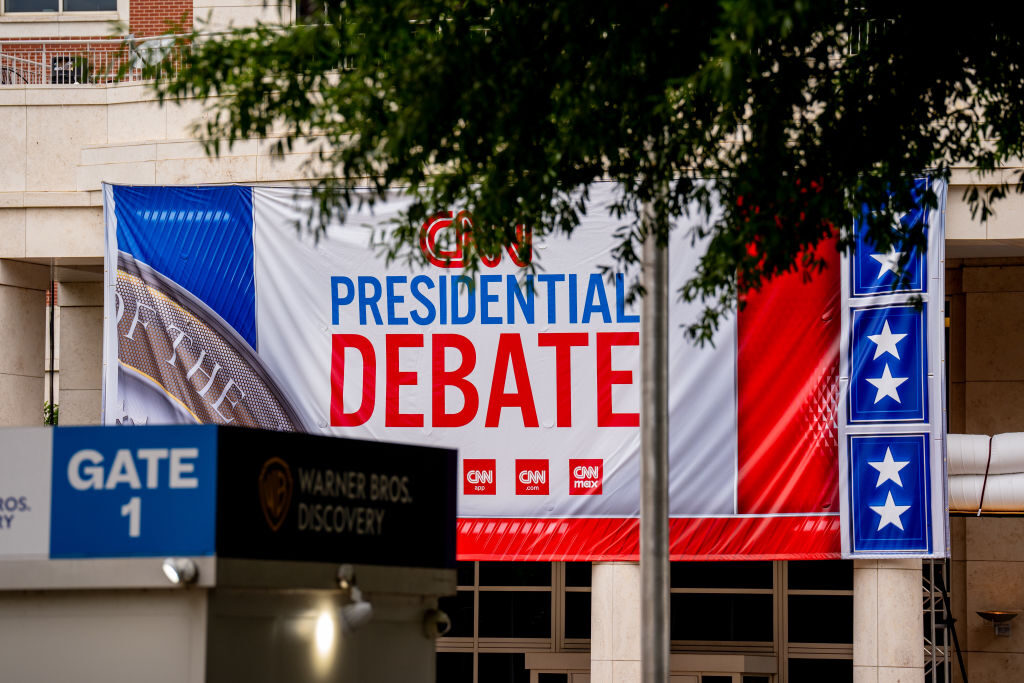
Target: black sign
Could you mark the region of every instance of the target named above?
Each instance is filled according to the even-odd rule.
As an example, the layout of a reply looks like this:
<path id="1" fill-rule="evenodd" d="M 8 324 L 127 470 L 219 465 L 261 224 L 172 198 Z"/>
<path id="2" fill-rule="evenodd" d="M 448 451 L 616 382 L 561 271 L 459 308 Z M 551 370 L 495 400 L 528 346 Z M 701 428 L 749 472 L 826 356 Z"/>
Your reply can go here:
<path id="1" fill-rule="evenodd" d="M 220 557 L 339 562 L 401 566 L 451 568 L 455 562 L 455 515 L 456 453 L 452 450 L 280 432 L 222 427 L 218 431 L 218 459 L 216 549 Z"/>

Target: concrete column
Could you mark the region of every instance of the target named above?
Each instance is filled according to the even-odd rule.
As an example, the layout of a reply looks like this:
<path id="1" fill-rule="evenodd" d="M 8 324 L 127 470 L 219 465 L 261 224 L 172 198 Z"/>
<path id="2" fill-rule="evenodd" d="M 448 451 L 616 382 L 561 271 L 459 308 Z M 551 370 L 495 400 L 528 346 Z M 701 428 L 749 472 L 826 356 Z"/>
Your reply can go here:
<path id="1" fill-rule="evenodd" d="M 45 294 L 49 281 L 49 266 L 0 259 L 0 364 L 0 426 L 34 426 L 43 424 L 43 391 L 45 319 Z"/>
<path id="2" fill-rule="evenodd" d="M 641 677 L 640 567 L 636 562 L 594 562 L 592 572 L 591 607 L 592 614 L 591 633 L 591 683 L 640 683 Z"/>
<path id="3" fill-rule="evenodd" d="M 102 282 L 72 282 L 59 284 L 58 301 L 60 308 L 60 346 L 58 356 L 61 362 L 59 393 L 59 424 L 63 426 L 100 424 L 102 393 L 101 389 L 102 371 L 103 295 Z"/>
<path id="4" fill-rule="evenodd" d="M 922 586 L 922 565 L 919 559 L 888 560 L 856 560 L 854 566 L 854 642 L 853 647 L 854 683 L 921 683 L 924 679 Z"/>

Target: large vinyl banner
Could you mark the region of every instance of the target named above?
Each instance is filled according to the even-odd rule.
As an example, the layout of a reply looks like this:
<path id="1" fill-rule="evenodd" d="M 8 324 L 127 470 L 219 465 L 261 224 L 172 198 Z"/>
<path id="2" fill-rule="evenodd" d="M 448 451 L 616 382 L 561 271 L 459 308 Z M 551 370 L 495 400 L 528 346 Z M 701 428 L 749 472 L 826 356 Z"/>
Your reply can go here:
<path id="1" fill-rule="evenodd" d="M 533 241 L 530 252 L 537 271 L 527 276 L 518 262 L 526 252 L 515 247 L 484 261 L 475 277 L 466 276 L 459 243 L 469 218 L 448 212 L 423 225 L 420 245 L 430 265 L 386 264 L 374 244 L 409 201 L 400 191 L 369 209 L 355 209 L 318 241 L 296 227 L 308 221 L 310 194 L 290 187 L 105 187 L 107 287 L 105 340 L 104 419 L 107 424 L 218 423 L 458 448 L 458 559 L 598 560 L 637 558 L 639 516 L 640 306 L 626 303 L 627 275 L 607 273 L 614 230 L 625 221 L 608 216 L 614 185 L 593 188 L 587 215 L 572 237 Z M 699 310 L 676 301 L 671 307 L 670 467 L 671 551 L 673 559 L 831 558 L 840 556 L 838 433 L 841 297 L 839 256 L 832 245 L 822 246 L 830 267 L 807 283 L 802 272 L 775 279 L 719 330 L 713 347 L 698 348 L 684 341 L 681 329 Z M 674 230 L 670 258 L 673 292 L 693 273 L 699 254 L 684 223 Z M 346 482 L 310 483 L 325 500 L 350 494 Z"/>

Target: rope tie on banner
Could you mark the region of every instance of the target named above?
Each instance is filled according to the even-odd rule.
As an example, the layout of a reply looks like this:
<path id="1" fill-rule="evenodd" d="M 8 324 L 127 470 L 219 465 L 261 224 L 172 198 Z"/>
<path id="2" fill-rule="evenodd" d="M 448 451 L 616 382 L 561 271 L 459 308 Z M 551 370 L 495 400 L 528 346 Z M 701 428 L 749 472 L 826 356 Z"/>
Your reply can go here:
<path id="1" fill-rule="evenodd" d="M 990 437 L 988 449 L 988 461 L 987 459 L 985 474 L 983 480 L 983 485 L 979 502 L 979 507 L 977 513 L 978 518 L 982 515 L 983 502 L 987 485 L 987 480 L 989 473 L 992 455 L 992 443 L 994 439 Z"/>

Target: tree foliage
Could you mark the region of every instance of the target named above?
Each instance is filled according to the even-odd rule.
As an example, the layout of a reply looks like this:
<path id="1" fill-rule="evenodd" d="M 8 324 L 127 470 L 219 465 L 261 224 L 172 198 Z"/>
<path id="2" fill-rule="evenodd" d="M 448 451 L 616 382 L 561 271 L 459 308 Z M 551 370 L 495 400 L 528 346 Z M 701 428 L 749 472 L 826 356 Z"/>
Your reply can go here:
<path id="1" fill-rule="evenodd" d="M 706 240 L 707 252 L 680 296 L 704 303 L 704 316 L 687 329 L 691 336 L 706 341 L 724 316 L 772 275 L 796 268 L 811 272 L 822 266 L 812 247 L 834 233 L 850 248 L 852 224 L 869 207 L 865 224 L 878 248 L 887 249 L 897 234 L 896 216 L 920 200 L 934 205 L 935 196 L 914 197 L 912 181 L 923 173 L 945 180 L 958 162 L 990 172 L 1024 156 L 1024 37 L 1007 4 L 963 9 L 954 15 L 929 6 L 868 0 L 859 3 L 798 0 L 720 0 L 716 2 L 632 2 L 424 0 L 344 1 L 326 7 L 314 21 L 285 28 L 262 25 L 209 39 L 197 34 L 186 38 L 193 46 L 182 70 L 155 69 L 161 98 L 218 98 L 198 133 L 213 152 L 221 142 L 279 133 L 282 153 L 310 136 L 315 140 L 316 192 L 324 209 L 342 210 L 355 199 L 352 187 L 409 187 L 417 198 L 388 248 L 391 256 L 409 255 L 423 221 L 438 210 L 468 206 L 474 217 L 474 244 L 486 254 L 513 240 L 516 223 L 530 225 L 535 237 L 574 231 L 587 207 L 587 189 L 595 182 L 612 179 L 620 189 L 614 209 L 623 221 L 613 258 L 626 267 L 636 262 L 648 233 L 664 241 L 674 218 L 687 213 L 699 221 L 692 238 Z M 970 200 L 983 217 L 1012 184 L 1001 176 Z M 634 219 L 646 203 L 652 220 Z M 920 231 L 904 238 L 922 244 Z"/>

